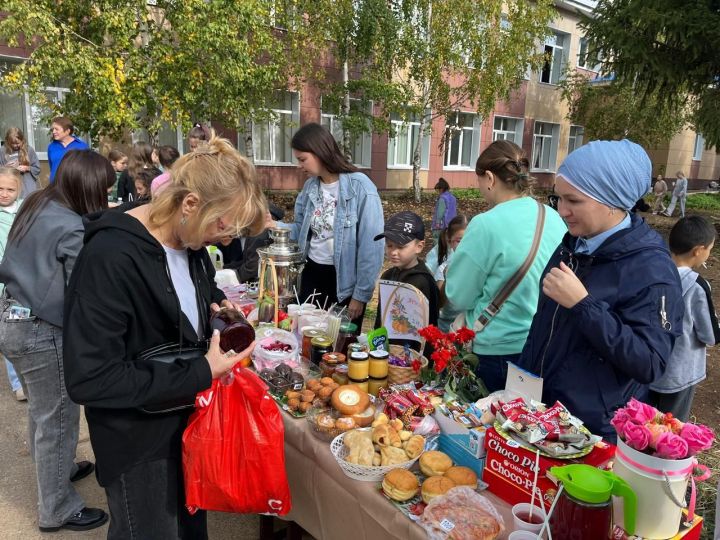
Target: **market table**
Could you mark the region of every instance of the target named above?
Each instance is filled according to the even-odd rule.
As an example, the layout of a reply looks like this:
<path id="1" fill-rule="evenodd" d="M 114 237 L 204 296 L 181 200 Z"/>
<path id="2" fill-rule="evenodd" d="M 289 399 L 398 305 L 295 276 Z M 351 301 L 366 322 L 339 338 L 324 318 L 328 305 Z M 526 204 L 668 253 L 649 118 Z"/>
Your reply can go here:
<path id="1" fill-rule="evenodd" d="M 405 540 L 426 540 L 427 536 L 424 530 L 405 515 L 379 492 L 379 483 L 358 481 L 345 476 L 330 450 L 330 443 L 319 440 L 311 433 L 307 420 L 293 418 L 282 412 L 285 429 L 285 448 L 286 468 L 292 496 L 292 511 L 282 519 L 293 520 L 318 540 L 366 540 L 400 539 Z M 513 520 L 510 506 L 489 492 L 482 493 L 493 503 L 505 521 L 506 531 L 500 538 L 504 540 L 512 529 Z"/>

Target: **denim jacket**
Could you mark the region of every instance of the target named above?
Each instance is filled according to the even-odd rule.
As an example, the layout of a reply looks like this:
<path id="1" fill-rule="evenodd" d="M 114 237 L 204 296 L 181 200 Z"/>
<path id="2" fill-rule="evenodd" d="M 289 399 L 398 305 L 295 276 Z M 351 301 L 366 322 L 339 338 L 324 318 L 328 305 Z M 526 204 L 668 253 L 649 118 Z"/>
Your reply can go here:
<path id="1" fill-rule="evenodd" d="M 334 224 L 334 264 L 337 274 L 337 297 L 340 302 L 350 297 L 365 304 L 371 299 L 384 257 L 384 240 L 375 241 L 373 237 L 384 232 L 383 208 L 376 187 L 366 175 L 360 172 L 341 173 L 339 177 L 340 186 Z M 310 244 L 310 223 L 314 210 L 322 205 L 322 197 L 319 177 L 311 177 L 305 183 L 295 202 L 294 222 L 291 226 L 291 239 L 298 242 L 300 250 L 307 256 Z"/>

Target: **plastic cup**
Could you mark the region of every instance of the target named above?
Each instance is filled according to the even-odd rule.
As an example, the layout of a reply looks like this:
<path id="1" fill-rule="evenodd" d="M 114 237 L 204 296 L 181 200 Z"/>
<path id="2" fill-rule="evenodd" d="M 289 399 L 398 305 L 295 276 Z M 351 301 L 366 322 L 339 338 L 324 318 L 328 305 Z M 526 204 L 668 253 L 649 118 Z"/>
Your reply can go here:
<path id="1" fill-rule="evenodd" d="M 508 540 L 536 540 L 541 539 L 536 533 L 524 530 L 516 530 L 508 535 Z"/>
<path id="2" fill-rule="evenodd" d="M 531 538 L 536 538 L 541 529 L 546 518 L 545 510 L 537 506 L 532 506 L 528 503 L 520 503 L 513 506 L 512 511 L 513 518 L 516 531 L 528 531 L 535 535 Z M 533 517 L 541 519 L 540 523 L 531 523 L 527 521 L 531 508 Z"/>

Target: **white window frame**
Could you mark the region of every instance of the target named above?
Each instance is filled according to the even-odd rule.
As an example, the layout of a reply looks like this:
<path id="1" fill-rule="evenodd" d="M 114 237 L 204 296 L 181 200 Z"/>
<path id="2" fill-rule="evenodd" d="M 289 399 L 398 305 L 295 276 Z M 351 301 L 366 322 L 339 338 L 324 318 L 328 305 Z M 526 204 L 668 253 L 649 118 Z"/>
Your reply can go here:
<path id="1" fill-rule="evenodd" d="M 568 143 L 568 154 L 570 153 L 584 144 L 584 127 L 579 125 L 571 125 L 569 130 Z"/>
<path id="2" fill-rule="evenodd" d="M 577 59 L 576 64 L 578 68 L 588 71 L 598 73 L 601 71 L 602 63 L 600 56 L 596 58 L 597 63 L 591 66 L 588 62 L 590 58 L 589 51 L 589 41 L 587 37 L 583 36 L 579 40 Z"/>
<path id="3" fill-rule="evenodd" d="M 413 150 L 411 132 L 414 127 L 418 127 L 418 136 L 420 136 L 419 129 L 421 121 L 412 119 L 405 120 L 397 118 L 391 118 L 391 123 L 396 136 L 388 138 L 387 169 L 405 170 L 412 169 Z M 403 163 L 398 164 L 397 156 L 398 150 L 397 138 L 403 131 L 408 138 L 407 151 L 407 164 Z M 429 148 L 431 133 L 426 133 L 424 139 L 424 143 L 421 149 L 421 170 L 428 170 L 429 152 Z"/>
<path id="4" fill-rule="evenodd" d="M 702 161 L 702 155 L 704 151 L 705 147 L 705 140 L 702 134 L 696 132 L 695 138 L 693 154 L 693 161 Z"/>
<path id="5" fill-rule="evenodd" d="M 259 135 L 256 130 L 259 122 L 252 121 L 253 154 L 255 159 L 255 163 L 259 165 L 286 166 L 295 166 L 291 156 L 289 161 L 277 161 L 277 150 L 275 146 L 275 138 L 270 136 L 270 160 L 263 160 L 259 159 L 256 144 L 259 139 Z M 291 96 L 291 109 L 270 109 L 276 116 L 289 116 L 291 124 L 291 131 L 290 136 L 294 135 L 294 133 L 299 122 L 299 110 L 300 96 L 299 92 L 295 91 L 286 90 Z M 269 133 L 278 128 L 278 118 L 272 118 L 261 122 L 267 124 L 268 129 L 267 132 Z"/>
<path id="6" fill-rule="evenodd" d="M 524 131 L 524 118 L 513 117 L 501 115 L 495 115 L 493 121 L 493 128 L 492 141 L 501 140 L 509 140 L 522 147 Z M 516 123 L 514 130 L 506 129 L 496 129 L 496 120 L 504 121 L 502 120 L 510 120 Z M 511 139 L 508 135 L 512 135 Z"/>
<path id="7" fill-rule="evenodd" d="M 551 28 L 552 35 L 547 37 L 544 43 L 543 49 L 546 54 L 551 52 L 549 64 L 549 81 L 543 81 L 544 66 L 549 62 L 542 63 L 544 65 L 540 68 L 538 81 L 543 84 L 557 85 L 564 78 L 563 68 L 567 65 L 570 42 L 570 35 L 565 33 Z M 561 65 L 558 67 L 556 63 L 559 59 Z M 562 43 L 558 45 L 558 39 L 562 39 Z"/>
<path id="8" fill-rule="evenodd" d="M 358 167 L 367 169 L 371 168 L 372 150 L 372 133 L 368 132 L 363 132 L 361 136 L 354 141 L 354 146 L 360 143 L 360 161 L 357 160 L 357 156 L 353 155 L 353 164 Z M 321 99 L 321 125 L 325 126 L 326 121 L 329 125 L 328 128 L 336 140 L 338 145 L 342 147 L 343 132 L 342 123 L 338 118 L 337 114 L 324 112 Z M 372 113 L 373 105 L 371 101 L 368 105 L 369 113 Z M 350 99 L 351 104 L 360 102 L 360 100 L 355 98 Z"/>
<path id="9" fill-rule="evenodd" d="M 457 135 L 448 135 L 444 153 L 443 166 L 443 170 L 474 170 L 474 163 L 477 158 L 479 148 L 480 134 L 480 119 L 477 113 L 470 111 L 456 111 L 455 116 L 455 124 L 448 125 L 446 117 L 446 130 L 451 129 L 451 125 L 456 125 L 460 114 L 472 116 L 472 121 L 470 126 L 465 125 L 459 128 Z M 451 155 L 450 146 L 454 137 L 459 137 L 458 146 L 458 163 L 449 163 Z M 468 165 L 462 164 L 464 156 L 463 151 L 465 140 L 468 136 L 471 140 L 470 145 L 470 154 L 468 157 Z"/>
<path id="10" fill-rule="evenodd" d="M 35 136 L 35 124 L 33 116 L 33 109 L 38 106 L 32 104 L 28 94 L 26 92 L 24 95 L 27 130 L 26 136 L 28 144 L 34 148 L 37 147 Z M 70 88 L 53 86 L 46 86 L 42 88 L 42 93 L 55 93 L 54 100 L 55 103 L 60 103 L 65 95 L 71 92 Z M 47 152 L 36 151 L 39 160 L 46 161 L 48 160 Z M 79 133 L 74 133 L 73 135 L 82 139 L 90 145 L 89 141 Z"/>
<path id="11" fill-rule="evenodd" d="M 533 128 L 533 141 L 531 159 L 531 171 L 536 172 L 555 172 L 557 161 L 557 155 L 560 124 L 535 120 Z M 547 163 L 542 163 L 543 160 L 542 156 L 540 165 L 536 167 L 536 153 L 538 150 L 538 145 L 540 145 L 539 153 L 544 154 L 547 152 Z M 538 133 L 538 128 L 542 128 L 542 126 L 550 126 L 551 134 Z"/>

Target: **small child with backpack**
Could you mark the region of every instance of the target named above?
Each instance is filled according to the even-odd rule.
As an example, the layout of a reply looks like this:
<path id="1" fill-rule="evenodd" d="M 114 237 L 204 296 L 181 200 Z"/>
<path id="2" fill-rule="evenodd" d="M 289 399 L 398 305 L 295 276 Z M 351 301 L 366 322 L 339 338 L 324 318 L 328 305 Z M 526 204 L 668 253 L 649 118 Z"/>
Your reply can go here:
<path id="1" fill-rule="evenodd" d="M 700 216 L 690 216 L 680 219 L 672 228 L 669 238 L 669 246 L 673 260 L 677 265 L 681 280 L 685 311 L 681 336 L 677 338 L 663 376 L 650 385 L 649 403 L 662 412 L 670 412 L 675 417 L 684 422 L 688 420 L 696 387 L 706 376 L 706 347 L 714 345 L 720 338 L 720 330 L 711 297 L 709 284 L 694 270 L 704 265 L 715 243 L 716 232 L 712 224 Z"/>

